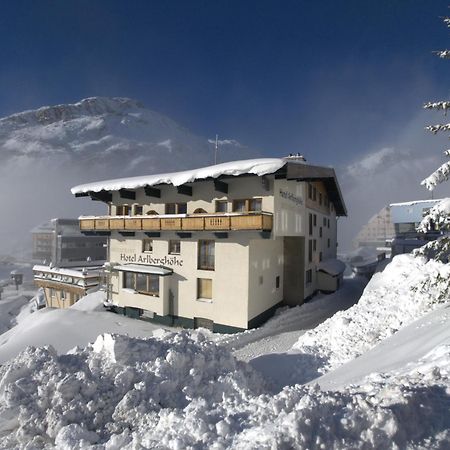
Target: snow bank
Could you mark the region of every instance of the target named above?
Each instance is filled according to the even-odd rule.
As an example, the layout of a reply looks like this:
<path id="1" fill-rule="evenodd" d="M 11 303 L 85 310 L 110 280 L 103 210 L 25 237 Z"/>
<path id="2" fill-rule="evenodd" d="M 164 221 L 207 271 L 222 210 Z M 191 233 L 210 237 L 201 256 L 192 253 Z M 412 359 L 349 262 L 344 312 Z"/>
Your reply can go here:
<path id="1" fill-rule="evenodd" d="M 130 450 L 140 448 L 182 449 L 186 448 L 239 449 L 311 448 L 342 449 L 441 447 L 448 441 L 450 397 L 446 391 L 449 385 L 447 374 L 422 365 L 427 375 L 409 372 L 397 377 L 384 374 L 338 392 L 323 392 L 316 386 L 296 386 L 287 388 L 275 396 L 264 394 L 262 379 L 245 363 L 236 361 L 229 351 L 212 343 L 200 332 L 183 332 L 145 340 L 109 335 L 100 336 L 93 345 L 59 357 L 52 348 L 28 349 L 12 361 L 0 368 L 0 447 L 20 449 L 59 449 Z"/>
<path id="2" fill-rule="evenodd" d="M 261 158 L 259 159 L 254 159 L 228 162 L 192 170 L 177 172 L 125 178 L 90 183 L 76 186 L 71 189 L 72 194 L 92 192 L 98 192 L 102 190 L 112 191 L 116 191 L 120 189 L 134 189 L 161 184 L 171 184 L 176 186 L 202 179 L 211 178 L 216 178 L 222 175 L 229 175 L 236 176 L 246 174 L 254 174 L 260 176 L 275 172 L 286 164 L 286 160 L 281 158 Z"/>
<path id="3" fill-rule="evenodd" d="M 359 356 L 415 320 L 448 300 L 450 266 L 431 260 L 427 262 L 425 258 L 408 255 L 400 255 L 395 257 L 382 273 L 375 274 L 367 286 L 358 304 L 349 309 L 337 313 L 331 318 L 301 337 L 293 347 L 294 351 L 306 355 L 312 355 L 317 363 L 317 373 L 325 373 Z M 298 382 L 309 381 L 305 379 Z"/>

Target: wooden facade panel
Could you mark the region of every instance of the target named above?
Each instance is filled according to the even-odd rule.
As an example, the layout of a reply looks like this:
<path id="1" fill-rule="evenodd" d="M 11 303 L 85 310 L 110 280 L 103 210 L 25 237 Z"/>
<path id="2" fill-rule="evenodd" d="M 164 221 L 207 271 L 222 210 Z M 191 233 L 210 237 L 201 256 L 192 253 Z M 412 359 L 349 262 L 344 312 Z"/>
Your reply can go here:
<path id="1" fill-rule="evenodd" d="M 110 222 L 110 230 L 125 230 L 124 225 L 125 219 L 111 218 L 109 222 Z"/>
<path id="2" fill-rule="evenodd" d="M 109 220 L 107 219 L 95 219 L 95 229 L 98 230 L 109 230 Z"/>
<path id="3" fill-rule="evenodd" d="M 199 217 L 193 216 L 189 217 L 161 218 L 154 217 L 150 218 L 114 218 L 113 216 L 109 219 L 102 218 L 96 219 L 80 219 L 80 230 L 107 230 L 152 231 L 156 230 L 179 231 L 183 230 L 188 231 L 199 231 L 204 230 L 217 231 L 238 230 L 271 230 L 273 225 L 273 218 L 271 214 L 241 214 L 235 216 L 217 215 L 203 216 Z"/>
<path id="4" fill-rule="evenodd" d="M 125 220 L 125 229 L 128 230 L 141 230 L 142 228 L 142 219 L 131 219 L 131 218 Z"/>
<path id="5" fill-rule="evenodd" d="M 205 230 L 229 230 L 230 228 L 230 217 L 226 216 L 215 216 L 213 217 L 205 217 Z"/>
<path id="6" fill-rule="evenodd" d="M 204 230 L 204 218 L 202 217 L 188 217 L 182 219 L 182 229 L 185 230 Z"/>
<path id="7" fill-rule="evenodd" d="M 272 230 L 273 226 L 273 216 L 271 215 L 264 215 L 262 216 L 263 226 L 263 230 L 270 231 L 268 230 Z"/>
<path id="8" fill-rule="evenodd" d="M 143 219 L 142 220 L 142 230 L 160 230 L 161 228 L 160 219 L 158 218 L 145 218 Z"/>
<path id="9" fill-rule="evenodd" d="M 80 219 L 79 221 L 81 230 L 94 230 L 95 228 L 95 220 L 93 219 Z"/>
<path id="10" fill-rule="evenodd" d="M 161 221 L 161 230 L 181 230 L 181 218 L 162 218 Z"/>
<path id="11" fill-rule="evenodd" d="M 262 215 L 243 215 L 241 216 L 235 216 L 231 217 L 231 230 L 261 230 L 263 227 L 262 219 Z"/>

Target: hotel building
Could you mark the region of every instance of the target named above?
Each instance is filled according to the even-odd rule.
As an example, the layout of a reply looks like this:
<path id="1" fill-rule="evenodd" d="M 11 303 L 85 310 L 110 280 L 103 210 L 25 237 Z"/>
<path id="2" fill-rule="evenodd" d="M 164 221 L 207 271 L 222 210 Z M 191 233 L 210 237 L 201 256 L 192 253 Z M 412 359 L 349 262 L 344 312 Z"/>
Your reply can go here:
<path id="1" fill-rule="evenodd" d="M 109 236 L 109 279 L 108 300 L 111 309 L 129 316 L 152 320 L 163 324 L 190 327 L 205 327 L 220 332 L 239 331 L 257 326 L 269 318 L 281 304 L 293 306 L 301 304 L 318 291 L 331 292 L 339 288 L 344 266 L 336 260 L 337 237 L 337 217 L 346 215 L 346 209 L 334 171 L 330 168 L 308 165 L 301 156 L 277 159 L 260 159 L 231 162 L 189 171 L 112 180 L 75 186 L 71 192 L 77 196 L 86 196 L 107 203 L 108 215 L 80 217 L 80 228 L 85 234 Z"/>

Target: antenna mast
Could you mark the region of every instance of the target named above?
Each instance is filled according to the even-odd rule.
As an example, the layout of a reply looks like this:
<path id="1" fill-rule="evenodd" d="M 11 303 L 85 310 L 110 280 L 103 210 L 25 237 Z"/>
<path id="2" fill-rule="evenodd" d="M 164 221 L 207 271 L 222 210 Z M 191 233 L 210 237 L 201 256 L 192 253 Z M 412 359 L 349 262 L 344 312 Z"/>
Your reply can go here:
<path id="1" fill-rule="evenodd" d="M 214 164 L 217 164 L 218 145 L 218 136 L 216 133 L 215 145 L 214 162 Z"/>

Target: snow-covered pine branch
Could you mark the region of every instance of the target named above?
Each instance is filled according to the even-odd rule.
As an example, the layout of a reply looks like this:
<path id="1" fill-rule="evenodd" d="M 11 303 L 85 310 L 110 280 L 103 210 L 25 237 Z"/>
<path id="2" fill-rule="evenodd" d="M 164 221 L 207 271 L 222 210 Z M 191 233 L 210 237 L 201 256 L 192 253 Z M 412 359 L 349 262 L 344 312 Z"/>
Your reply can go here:
<path id="1" fill-rule="evenodd" d="M 444 23 L 449 27 L 450 27 L 450 17 L 442 17 Z"/>
<path id="2" fill-rule="evenodd" d="M 447 111 L 450 107 L 450 101 L 439 101 L 437 102 L 429 102 L 423 105 L 425 106 L 422 106 L 426 109 L 432 109 L 443 110 L 445 115 L 446 115 Z"/>
<path id="3" fill-rule="evenodd" d="M 440 131 L 450 131 L 450 123 L 446 124 L 443 124 L 431 125 L 424 128 L 428 131 L 430 131 L 434 134 L 435 134 Z"/>
<path id="4" fill-rule="evenodd" d="M 421 222 L 417 228 L 417 231 L 426 233 L 425 232 L 436 229 L 441 230 L 448 230 L 450 227 L 450 198 L 445 198 L 430 209 L 426 215 L 423 218 Z"/>
<path id="5" fill-rule="evenodd" d="M 443 154 L 446 156 L 450 156 L 450 149 L 448 149 L 444 151 Z"/>
<path id="6" fill-rule="evenodd" d="M 425 179 L 421 181 L 421 185 L 425 186 L 428 190 L 433 191 L 436 186 L 444 181 L 447 181 L 450 176 L 450 162 L 445 162 L 447 163 L 442 164 L 438 169 Z"/>
<path id="7" fill-rule="evenodd" d="M 433 53 L 439 57 L 445 59 L 449 59 L 450 57 L 450 50 L 444 50 L 440 51 L 434 51 Z"/>

